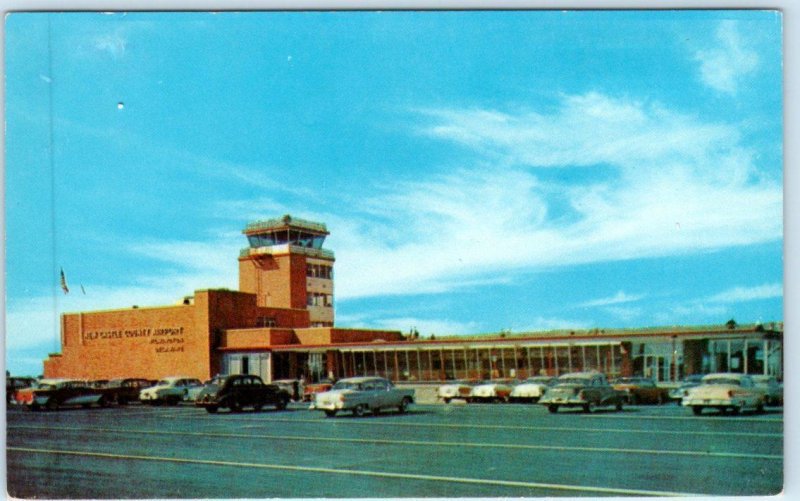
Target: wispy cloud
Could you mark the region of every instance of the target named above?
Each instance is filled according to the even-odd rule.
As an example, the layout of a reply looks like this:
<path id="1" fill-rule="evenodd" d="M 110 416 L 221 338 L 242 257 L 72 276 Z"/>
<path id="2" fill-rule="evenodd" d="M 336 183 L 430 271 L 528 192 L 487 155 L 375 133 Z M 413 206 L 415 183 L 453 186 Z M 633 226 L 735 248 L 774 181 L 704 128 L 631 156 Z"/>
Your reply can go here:
<path id="1" fill-rule="evenodd" d="M 645 297 L 645 294 L 633 295 L 628 294 L 623 291 L 619 291 L 615 295 L 585 302 L 577 305 L 583 307 L 592 307 L 613 305 L 638 301 Z"/>
<path id="2" fill-rule="evenodd" d="M 552 317 L 536 317 L 531 322 L 521 326 L 513 326 L 512 329 L 515 332 L 531 332 L 557 330 L 568 329 L 587 329 L 595 326 L 583 321 Z"/>
<path id="3" fill-rule="evenodd" d="M 120 32 L 102 35 L 96 37 L 93 42 L 93 46 L 96 50 L 107 53 L 114 59 L 118 59 L 125 55 L 127 42 Z"/>
<path id="4" fill-rule="evenodd" d="M 736 21 L 727 20 L 720 23 L 715 35 L 715 41 L 718 45 L 709 49 L 697 51 L 694 58 L 700 63 L 700 78 L 704 84 L 720 92 L 731 95 L 735 95 L 743 78 L 757 68 L 759 64 L 758 52 L 747 46 L 747 42 Z"/>
<path id="5" fill-rule="evenodd" d="M 755 153 L 743 145 L 736 125 L 704 122 L 696 117 L 666 110 L 662 105 L 589 93 L 581 96 L 563 96 L 561 106 L 547 114 L 468 109 L 428 110 L 421 132 L 442 140 L 458 142 L 478 154 L 476 159 L 444 174 L 433 174 L 416 181 L 399 182 L 371 197 L 355 201 L 346 217 L 334 214 L 324 216 L 334 230 L 329 241 L 340 258 L 337 268 L 337 294 L 341 299 L 382 294 L 440 293 L 464 286 L 478 277 L 506 277 L 519 270 L 535 271 L 548 268 L 598 262 L 673 255 L 776 240 L 782 238 L 782 192 L 780 166 L 755 167 Z M 558 172 L 583 168 L 587 175 L 562 181 Z M 732 204 L 731 200 L 748 200 L 747 204 Z"/>
<path id="6" fill-rule="evenodd" d="M 421 335 L 427 336 L 432 334 L 441 335 L 453 335 L 473 333 L 479 330 L 479 322 L 461 322 L 444 319 L 431 319 L 408 317 L 398 317 L 394 318 L 384 318 L 371 322 L 375 327 L 389 329 L 399 329 L 405 331 L 414 327 Z"/>
<path id="7" fill-rule="evenodd" d="M 677 317 L 691 318 L 704 317 L 715 317 L 721 319 L 736 313 L 736 305 L 740 303 L 767 299 L 780 298 L 783 294 L 782 284 L 777 283 L 754 286 L 739 286 L 728 289 L 715 294 L 709 295 L 668 307 L 666 314 L 662 313 L 657 314 L 657 319 L 668 321 Z"/>
<path id="8" fill-rule="evenodd" d="M 715 303 L 735 303 L 783 297 L 783 289 L 782 284 L 775 283 L 773 284 L 766 284 L 758 286 L 746 287 L 735 287 L 724 291 L 709 297 L 707 301 Z"/>

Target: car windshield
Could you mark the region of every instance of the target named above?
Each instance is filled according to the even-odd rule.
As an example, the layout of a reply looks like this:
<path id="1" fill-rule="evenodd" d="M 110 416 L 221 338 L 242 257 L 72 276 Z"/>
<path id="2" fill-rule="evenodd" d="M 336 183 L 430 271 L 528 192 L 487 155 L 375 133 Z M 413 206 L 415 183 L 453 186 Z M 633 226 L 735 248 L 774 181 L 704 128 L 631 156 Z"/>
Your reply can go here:
<path id="1" fill-rule="evenodd" d="M 58 387 L 54 384 L 44 383 L 46 384 L 40 384 L 37 389 L 44 390 L 53 390 L 57 388 Z"/>
<path id="2" fill-rule="evenodd" d="M 340 381 L 335 384 L 332 389 L 335 390 L 344 390 L 348 389 L 353 390 L 361 390 L 363 386 L 359 383 L 348 381 Z"/>
<path id="3" fill-rule="evenodd" d="M 559 384 L 572 384 L 589 385 L 589 379 L 581 377 L 561 377 L 557 380 Z"/>
<path id="4" fill-rule="evenodd" d="M 527 379 L 526 382 L 531 383 L 548 383 L 551 379 L 552 378 L 546 377 L 533 377 Z"/>
<path id="5" fill-rule="evenodd" d="M 157 386 L 171 386 L 173 383 L 173 381 L 164 379 L 166 380 L 159 380 L 156 385 Z"/>
<path id="6" fill-rule="evenodd" d="M 741 381 L 735 378 L 723 377 L 716 377 L 712 378 L 705 378 L 702 383 L 711 385 L 715 384 L 720 385 L 740 385 Z"/>
<path id="7" fill-rule="evenodd" d="M 618 378 L 615 382 L 618 384 L 637 384 L 641 382 L 642 381 L 638 378 Z"/>

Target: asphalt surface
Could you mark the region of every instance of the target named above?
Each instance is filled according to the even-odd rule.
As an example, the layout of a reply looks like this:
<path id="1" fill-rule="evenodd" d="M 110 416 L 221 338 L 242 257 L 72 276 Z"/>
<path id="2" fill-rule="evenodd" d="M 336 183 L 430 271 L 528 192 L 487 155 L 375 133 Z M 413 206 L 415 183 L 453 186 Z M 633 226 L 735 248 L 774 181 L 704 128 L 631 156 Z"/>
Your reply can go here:
<path id="1" fill-rule="evenodd" d="M 126 407 L 33 412 L 12 408 L 7 411 L 7 490 L 14 497 L 118 499 L 127 498 L 419 497 L 672 496 L 687 494 L 726 495 L 769 495 L 781 492 L 783 483 L 783 417 L 780 409 L 768 408 L 765 414 L 718 415 L 710 412 L 698 418 L 678 405 L 626 407 L 622 412 L 600 411 L 590 414 L 566 410 L 551 415 L 542 406 L 517 404 L 415 405 L 408 414 L 388 413 L 358 419 L 345 414 L 332 418 L 295 403 L 288 410 L 209 414 L 192 406 L 154 407 L 131 405 Z"/>

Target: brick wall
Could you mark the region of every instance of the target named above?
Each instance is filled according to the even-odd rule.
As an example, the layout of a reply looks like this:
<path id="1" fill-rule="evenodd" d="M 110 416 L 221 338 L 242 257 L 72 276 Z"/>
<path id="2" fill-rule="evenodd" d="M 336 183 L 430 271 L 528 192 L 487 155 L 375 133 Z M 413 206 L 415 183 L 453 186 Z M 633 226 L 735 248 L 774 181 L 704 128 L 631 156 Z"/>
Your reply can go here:
<path id="1" fill-rule="evenodd" d="M 201 326 L 196 323 L 196 308 L 193 304 L 169 307 L 145 308 L 70 314 L 62 316 L 62 351 L 60 356 L 52 356 L 44 362 L 44 377 L 65 377 L 89 379 L 100 379 L 126 377 L 140 377 L 154 379 L 169 375 L 183 375 L 200 378 L 209 377 L 209 350 L 208 339 Z"/>

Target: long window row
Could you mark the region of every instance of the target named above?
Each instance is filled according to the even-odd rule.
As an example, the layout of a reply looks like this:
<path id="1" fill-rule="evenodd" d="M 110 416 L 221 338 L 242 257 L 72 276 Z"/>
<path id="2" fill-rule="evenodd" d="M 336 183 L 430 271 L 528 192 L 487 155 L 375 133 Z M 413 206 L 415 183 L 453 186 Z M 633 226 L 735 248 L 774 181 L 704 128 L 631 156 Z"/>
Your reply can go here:
<path id="1" fill-rule="evenodd" d="M 333 295 L 329 294 L 314 292 L 308 292 L 307 295 L 307 306 L 314 306 L 333 307 Z"/>
<path id="2" fill-rule="evenodd" d="M 255 248 L 265 246 L 288 244 L 311 248 L 320 249 L 324 242 L 326 236 L 295 230 L 277 230 L 257 234 L 249 235 L 248 238 L 250 246 Z"/>
<path id="3" fill-rule="evenodd" d="M 333 267 L 328 265 L 311 263 L 307 263 L 307 277 L 315 278 L 332 279 L 333 275 Z"/>
<path id="4" fill-rule="evenodd" d="M 564 346 L 497 347 L 418 349 L 337 351 L 336 377 L 350 377 L 360 375 L 378 375 L 397 381 L 437 381 L 459 379 L 525 378 L 536 375 L 558 375 L 570 372 L 598 370 L 613 378 L 621 374 L 622 356 L 619 343 L 596 345 Z"/>

